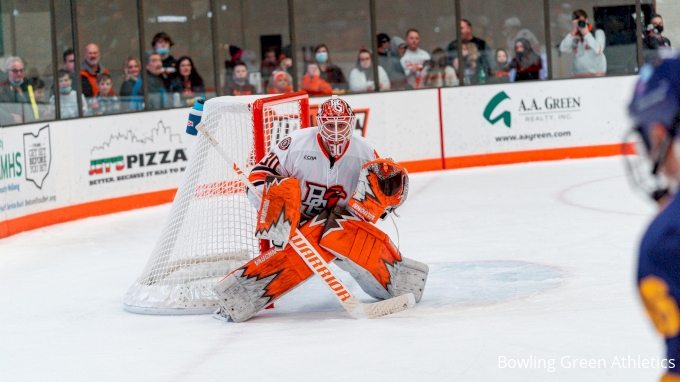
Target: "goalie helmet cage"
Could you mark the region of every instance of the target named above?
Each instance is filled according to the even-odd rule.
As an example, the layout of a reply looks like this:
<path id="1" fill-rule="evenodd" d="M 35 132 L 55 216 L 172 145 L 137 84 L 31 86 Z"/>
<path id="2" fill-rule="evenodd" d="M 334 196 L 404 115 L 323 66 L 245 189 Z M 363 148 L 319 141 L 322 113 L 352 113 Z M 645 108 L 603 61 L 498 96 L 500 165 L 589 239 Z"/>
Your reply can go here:
<path id="1" fill-rule="evenodd" d="M 202 134 L 198 134 L 197 142 L 162 232 L 142 273 L 128 291 L 123 300 L 125 310 L 135 313 L 169 315 L 212 313 L 219 306 L 212 287 L 230 271 L 259 255 L 261 246 L 254 236 L 257 213 L 248 201 L 243 183 Z M 270 147 L 294 130 L 310 126 L 308 95 L 304 91 L 282 95 L 266 97 L 259 96 L 221 97 L 210 99 L 205 103 L 202 121 L 206 128 L 241 168 L 247 171 L 269 151 Z"/>

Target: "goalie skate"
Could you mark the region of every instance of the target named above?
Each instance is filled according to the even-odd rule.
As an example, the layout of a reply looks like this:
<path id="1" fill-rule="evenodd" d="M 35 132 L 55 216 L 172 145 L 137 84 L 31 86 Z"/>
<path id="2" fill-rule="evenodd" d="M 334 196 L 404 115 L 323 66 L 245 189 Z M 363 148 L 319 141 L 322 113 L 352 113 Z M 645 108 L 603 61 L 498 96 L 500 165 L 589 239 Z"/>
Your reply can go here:
<path id="1" fill-rule="evenodd" d="M 237 269 L 224 278 L 214 287 L 221 310 L 216 312 L 217 318 L 227 321 L 242 322 L 247 320 L 268 305 L 300 285 L 315 274 L 290 245 L 282 250 L 271 249 Z M 317 243 L 323 230 L 325 220 L 318 215 L 299 229 L 311 243 Z M 335 257 L 315 244 L 311 244 L 326 262 L 333 261 Z"/>

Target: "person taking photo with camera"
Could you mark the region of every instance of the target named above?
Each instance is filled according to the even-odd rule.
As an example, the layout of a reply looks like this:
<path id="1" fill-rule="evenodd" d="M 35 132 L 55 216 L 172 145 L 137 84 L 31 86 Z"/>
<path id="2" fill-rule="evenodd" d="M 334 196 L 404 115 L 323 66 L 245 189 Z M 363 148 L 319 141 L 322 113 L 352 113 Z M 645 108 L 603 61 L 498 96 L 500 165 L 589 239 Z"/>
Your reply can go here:
<path id="1" fill-rule="evenodd" d="M 647 28 L 647 31 L 644 37 L 643 43 L 643 47 L 646 49 L 654 50 L 662 48 L 670 48 L 671 46 L 669 39 L 663 36 L 662 33 L 664 30 L 663 20 L 661 15 L 657 14 L 653 14 L 651 17 L 650 23 Z"/>
<path id="2" fill-rule="evenodd" d="M 593 25 L 589 23 L 588 16 L 584 10 L 578 9 L 572 13 L 572 31 L 564 38 L 560 44 L 560 51 L 564 53 L 574 52 L 574 60 L 572 77 L 581 77 L 606 76 L 607 65 L 606 58 L 603 52 L 605 45 L 605 35 L 603 31 L 599 29 L 595 29 Z"/>

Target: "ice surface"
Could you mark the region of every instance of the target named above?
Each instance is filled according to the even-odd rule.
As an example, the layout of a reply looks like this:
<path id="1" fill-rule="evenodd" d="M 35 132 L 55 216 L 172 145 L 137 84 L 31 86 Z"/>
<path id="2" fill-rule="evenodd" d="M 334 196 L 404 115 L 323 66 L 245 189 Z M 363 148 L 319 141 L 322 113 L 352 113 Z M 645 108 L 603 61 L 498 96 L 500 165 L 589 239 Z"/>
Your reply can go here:
<path id="1" fill-rule="evenodd" d="M 626 357 L 655 360 L 663 357 L 663 346 L 643 311 L 635 290 L 635 253 L 639 238 L 655 209 L 632 192 L 627 183 L 621 158 L 601 158 L 412 174 L 409 199 L 398 212 L 399 245 L 404 255 L 428 263 L 431 271 L 422 302 L 409 311 L 369 321 L 352 319 L 315 278 L 279 301 L 275 309 L 265 311 L 243 324 L 229 324 L 204 316 L 143 316 L 122 311 L 121 297 L 143 269 L 169 211 L 168 205 L 57 225 L 0 240 L 0 374 L 1 381 L 366 381 L 653 381 L 663 373 L 663 369 L 629 365 Z M 535 368 L 499 368 L 499 360 L 534 360 Z M 574 359 L 604 360 L 606 368 L 571 367 Z M 371 301 L 347 275 L 338 270 L 354 293 L 363 301 Z M 388 221 L 379 223 L 397 242 L 394 226 Z"/>

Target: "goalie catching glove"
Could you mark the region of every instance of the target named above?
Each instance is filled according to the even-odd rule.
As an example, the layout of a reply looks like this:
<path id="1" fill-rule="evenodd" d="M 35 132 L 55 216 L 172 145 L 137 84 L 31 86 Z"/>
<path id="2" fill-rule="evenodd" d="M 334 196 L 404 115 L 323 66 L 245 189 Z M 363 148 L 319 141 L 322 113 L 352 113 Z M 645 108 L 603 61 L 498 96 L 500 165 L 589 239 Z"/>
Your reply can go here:
<path id="1" fill-rule="evenodd" d="M 408 174 L 405 168 L 389 158 L 372 160 L 363 165 L 356 188 L 347 205 L 354 214 L 368 222 L 374 223 L 385 214 L 391 212 L 403 204 L 408 194 Z"/>
<path id="2" fill-rule="evenodd" d="M 298 226 L 300 218 L 301 191 L 298 179 L 271 175 L 267 175 L 265 179 L 262 198 L 259 211 L 255 234 L 255 238 L 272 240 L 273 245 L 279 250 L 285 247 Z"/>

